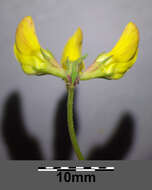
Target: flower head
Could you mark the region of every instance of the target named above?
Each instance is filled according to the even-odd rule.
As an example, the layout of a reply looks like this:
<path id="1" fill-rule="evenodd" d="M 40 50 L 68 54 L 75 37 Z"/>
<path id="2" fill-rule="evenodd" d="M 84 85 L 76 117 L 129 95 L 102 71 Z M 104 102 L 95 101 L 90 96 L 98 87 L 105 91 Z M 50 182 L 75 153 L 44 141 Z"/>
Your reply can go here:
<path id="1" fill-rule="evenodd" d="M 63 50 L 61 60 L 61 65 L 57 62 L 52 53 L 48 50 L 44 49 L 41 47 L 36 34 L 35 29 L 34 23 L 31 17 L 27 16 L 28 17 L 24 17 L 18 25 L 16 32 L 14 48 L 14 52 L 17 59 L 21 64 L 22 69 L 26 74 L 39 75 L 49 74 L 57 76 L 65 80 L 68 85 L 69 82 L 72 86 L 77 84 L 81 80 L 88 80 L 94 78 L 116 79 L 120 79 L 132 66 L 136 61 L 138 53 L 139 37 L 139 32 L 137 27 L 134 23 L 130 22 L 125 28 L 119 40 L 116 44 L 111 51 L 107 52 L 109 53 L 104 52 L 99 55 L 94 62 L 87 70 L 83 71 L 85 67 L 83 60 L 87 57 L 82 55 L 82 50 L 83 34 L 81 29 L 79 27 L 76 31 L 68 40 Z"/>
<path id="2" fill-rule="evenodd" d="M 119 40 L 111 51 L 107 53 L 103 53 L 98 56 L 95 61 L 81 76 L 81 80 L 85 80 L 93 78 L 99 78 L 114 79 L 118 79 L 122 77 L 135 62 L 137 58 L 138 51 L 139 37 L 139 32 L 137 27 L 134 23 L 130 22 L 125 28 Z"/>

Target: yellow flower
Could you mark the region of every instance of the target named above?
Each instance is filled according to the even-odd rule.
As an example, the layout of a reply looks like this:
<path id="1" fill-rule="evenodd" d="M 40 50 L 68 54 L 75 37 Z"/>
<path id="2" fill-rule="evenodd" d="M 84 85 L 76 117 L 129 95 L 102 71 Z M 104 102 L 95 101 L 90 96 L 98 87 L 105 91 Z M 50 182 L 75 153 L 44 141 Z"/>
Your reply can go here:
<path id="1" fill-rule="evenodd" d="M 23 71 L 27 74 L 41 75 L 44 74 L 50 74 L 61 77 L 61 78 L 65 78 L 65 73 L 64 71 L 57 62 L 53 56 L 51 52 L 42 48 L 41 47 L 38 40 L 36 35 L 34 23 L 31 17 L 29 16 L 25 16 L 18 25 L 18 26 L 16 30 L 15 41 L 14 48 L 14 52 L 17 59 L 21 64 Z"/>
<path id="2" fill-rule="evenodd" d="M 82 55 L 82 48 L 83 34 L 81 29 L 79 27 L 76 31 L 69 39 L 66 44 L 63 50 L 61 60 L 61 65 L 57 63 L 57 62 L 52 53 L 48 50 L 43 49 L 40 45 L 35 31 L 35 27 L 32 18 L 28 16 L 22 19 L 17 28 L 16 32 L 14 48 L 14 52 L 17 59 L 21 64 L 23 71 L 27 74 L 41 75 L 48 74 L 54 75 L 64 79 L 66 83 L 70 83 L 73 85 L 77 84 L 79 80 L 88 80 L 94 78 L 116 79 L 120 79 L 132 66 L 136 61 L 138 53 L 139 37 L 139 32 L 137 27 L 134 23 L 130 22 L 125 28 L 119 40 L 110 52 L 106 53 L 104 52 L 99 55 L 94 62 L 86 71 L 82 72 L 85 66 L 83 60 L 87 57 Z"/>
<path id="3" fill-rule="evenodd" d="M 97 78 L 116 79 L 120 79 L 132 66 L 135 62 L 137 58 L 139 41 L 139 32 L 137 27 L 134 23 L 130 22 L 125 28 L 119 40 L 112 50 L 111 51 L 107 53 L 103 53 L 98 56 L 95 61 L 80 77 L 81 80 L 88 80 L 92 78 Z"/>
<path id="4" fill-rule="evenodd" d="M 64 69 L 68 68 L 67 67 L 67 61 L 73 62 L 77 60 L 81 57 L 82 48 L 83 36 L 82 30 L 79 27 L 75 33 L 74 33 L 72 37 L 70 37 L 65 46 L 63 50 L 61 59 L 61 63 Z M 84 70 L 84 63 L 83 60 L 80 66 L 80 72 L 83 68 Z"/>

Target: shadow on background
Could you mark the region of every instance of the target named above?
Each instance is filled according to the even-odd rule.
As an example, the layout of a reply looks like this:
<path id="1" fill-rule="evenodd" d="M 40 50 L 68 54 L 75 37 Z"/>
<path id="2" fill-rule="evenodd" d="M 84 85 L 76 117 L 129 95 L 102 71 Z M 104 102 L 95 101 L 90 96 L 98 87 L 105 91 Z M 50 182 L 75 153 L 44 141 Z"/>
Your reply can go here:
<path id="1" fill-rule="evenodd" d="M 21 106 L 21 100 L 19 95 L 16 91 L 8 97 L 4 106 L 3 118 L 2 123 L 2 133 L 4 142 L 7 147 L 10 159 L 15 160 L 43 160 L 44 158 L 38 142 L 26 129 L 23 118 Z M 88 156 L 88 160 L 120 160 L 125 159 L 125 157 L 131 148 L 133 142 L 135 130 L 135 124 L 133 116 L 128 112 L 123 114 L 114 131 L 114 132 L 108 140 L 104 145 L 98 145 L 92 148 Z M 54 156 L 53 160 L 70 160 L 72 155 L 73 149 L 70 140 L 68 132 L 67 119 L 67 93 L 64 93 L 58 103 L 55 116 L 54 123 L 54 143 L 53 141 L 54 149 Z M 78 133 L 78 125 L 79 127 L 76 108 L 76 102 L 77 90 L 75 94 L 74 109 L 74 115 L 75 129 Z"/>
<path id="2" fill-rule="evenodd" d="M 22 116 L 21 101 L 19 94 L 15 92 L 8 97 L 4 106 L 3 118 L 2 123 L 2 133 L 4 141 L 5 142 L 7 146 L 10 159 L 17 160 L 39 160 L 43 159 L 42 153 L 41 153 L 39 144 L 34 137 L 30 135 L 26 129 Z"/>
<path id="3" fill-rule="evenodd" d="M 68 160 L 71 158 L 73 150 L 72 146 L 68 132 L 67 115 L 67 93 L 66 91 L 60 99 L 57 106 L 54 123 L 54 160 Z M 76 134 L 78 131 L 78 125 L 79 127 L 77 113 L 76 108 L 77 90 L 75 90 L 74 105 L 74 123 Z"/>
<path id="4" fill-rule="evenodd" d="M 88 160 L 120 160 L 125 159 L 125 157 L 131 148 L 133 142 L 135 130 L 135 124 L 133 116 L 128 112 L 124 114 L 123 114 L 118 123 L 114 132 L 107 142 L 103 145 L 99 145 L 95 147 L 92 148 L 88 157 Z"/>

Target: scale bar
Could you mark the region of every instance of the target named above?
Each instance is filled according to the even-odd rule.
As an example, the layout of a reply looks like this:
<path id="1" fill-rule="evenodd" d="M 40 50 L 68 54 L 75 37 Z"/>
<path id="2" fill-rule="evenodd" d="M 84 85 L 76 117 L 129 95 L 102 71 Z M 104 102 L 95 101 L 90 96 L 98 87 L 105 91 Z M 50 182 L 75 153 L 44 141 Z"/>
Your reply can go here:
<path id="1" fill-rule="evenodd" d="M 65 166 L 61 167 L 54 167 L 50 166 L 52 167 L 38 167 L 38 171 L 42 171 L 40 172 L 47 171 L 55 172 L 64 171 L 69 171 L 84 172 L 89 172 L 104 171 L 114 171 L 115 169 L 116 168 L 112 166 L 108 167 L 102 167 L 104 166 L 100 167 L 95 167 L 97 166 L 93 167 L 84 167 L 80 166 L 76 167 L 69 167 Z"/>

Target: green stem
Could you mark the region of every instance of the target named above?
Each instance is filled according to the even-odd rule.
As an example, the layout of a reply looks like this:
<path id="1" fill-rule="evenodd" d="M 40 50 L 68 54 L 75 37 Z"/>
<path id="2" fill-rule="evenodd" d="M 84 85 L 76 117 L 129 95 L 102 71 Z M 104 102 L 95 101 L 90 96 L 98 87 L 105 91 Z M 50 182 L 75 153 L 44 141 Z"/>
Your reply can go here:
<path id="1" fill-rule="evenodd" d="M 71 141 L 75 152 L 79 160 L 84 160 L 84 158 L 80 150 L 77 140 L 74 128 L 73 115 L 73 105 L 74 91 L 74 87 L 68 87 L 68 95 L 67 110 L 68 127 L 68 129 Z"/>

